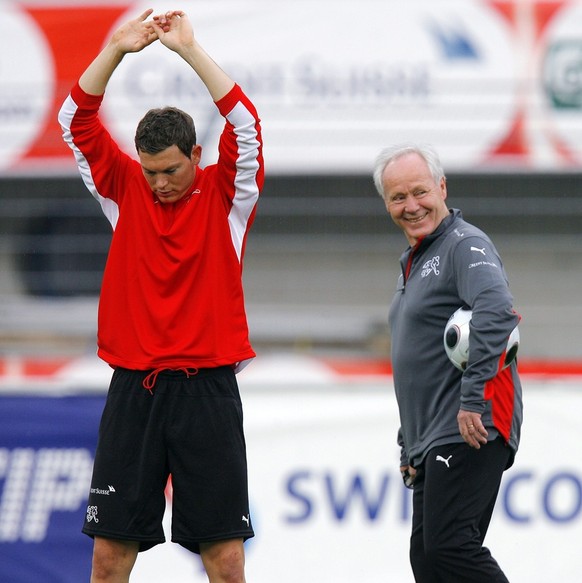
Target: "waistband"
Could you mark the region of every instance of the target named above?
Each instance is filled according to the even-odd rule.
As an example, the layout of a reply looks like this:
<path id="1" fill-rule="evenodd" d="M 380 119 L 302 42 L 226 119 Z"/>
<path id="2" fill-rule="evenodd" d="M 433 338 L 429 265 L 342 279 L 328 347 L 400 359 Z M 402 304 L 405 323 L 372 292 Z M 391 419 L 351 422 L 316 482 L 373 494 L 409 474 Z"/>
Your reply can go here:
<path id="1" fill-rule="evenodd" d="M 228 366 L 221 366 L 217 367 L 207 368 L 185 367 L 171 368 L 163 367 L 142 371 L 120 368 L 118 369 L 141 375 L 145 374 L 142 384 L 145 389 L 152 393 L 154 387 L 158 377 L 167 378 L 187 378 L 195 377 L 199 378 L 213 375 L 222 374 L 227 371 L 232 371 L 234 367 Z"/>

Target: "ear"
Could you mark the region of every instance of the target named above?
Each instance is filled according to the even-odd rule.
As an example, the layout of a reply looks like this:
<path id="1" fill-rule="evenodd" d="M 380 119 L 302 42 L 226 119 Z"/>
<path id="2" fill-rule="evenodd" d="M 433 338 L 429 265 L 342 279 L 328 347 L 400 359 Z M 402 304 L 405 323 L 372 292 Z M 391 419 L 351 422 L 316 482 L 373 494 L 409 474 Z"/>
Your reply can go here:
<path id="1" fill-rule="evenodd" d="M 447 191 L 446 178 L 442 177 L 440 181 L 439 186 L 441 193 L 442 199 L 446 201 L 447 195 Z"/>
<path id="2" fill-rule="evenodd" d="M 194 165 L 198 165 L 200 163 L 202 152 L 202 146 L 197 144 L 193 146 L 191 156 L 192 161 Z"/>

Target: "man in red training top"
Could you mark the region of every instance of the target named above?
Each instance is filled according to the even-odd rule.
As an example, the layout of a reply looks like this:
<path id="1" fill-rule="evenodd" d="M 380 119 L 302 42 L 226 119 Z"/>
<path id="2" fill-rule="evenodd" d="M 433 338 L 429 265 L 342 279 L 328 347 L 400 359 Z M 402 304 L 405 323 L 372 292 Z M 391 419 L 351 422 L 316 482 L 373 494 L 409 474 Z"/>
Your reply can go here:
<path id="1" fill-rule="evenodd" d="M 246 456 L 241 403 L 235 375 L 255 354 L 249 342 L 241 277 L 245 244 L 263 182 L 262 138 L 257 111 L 242 91 L 198 44 L 187 14 L 177 10 L 150 18 L 152 9 L 119 28 L 73 88 L 58 114 L 65 140 L 73 150 L 84 181 L 113 227 L 113 236 L 102 283 L 98 321 L 98 355 L 115 369 L 101 423 L 84 532 L 94 538 L 92 582 L 127 582 L 138 553 L 165 541 L 162 526 L 167 478 L 172 475 L 173 497 L 172 540 L 201 555 L 210 582 L 244 582 L 244 541 L 254 535 L 249 511 Z M 225 122 L 219 145 L 218 163 L 200 169 L 201 150 L 190 115 L 174 107 L 150 110 L 138 124 L 135 140 L 139 161 L 122 152 L 97 117 L 108 81 L 127 53 L 139 52 L 157 40 L 184 59 L 203 82 Z"/>

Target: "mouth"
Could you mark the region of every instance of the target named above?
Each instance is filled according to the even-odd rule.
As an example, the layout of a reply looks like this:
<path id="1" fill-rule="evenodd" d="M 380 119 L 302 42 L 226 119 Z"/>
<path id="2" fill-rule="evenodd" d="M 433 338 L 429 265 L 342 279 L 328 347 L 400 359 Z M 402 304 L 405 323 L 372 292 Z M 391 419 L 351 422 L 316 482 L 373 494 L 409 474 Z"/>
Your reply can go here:
<path id="1" fill-rule="evenodd" d="M 430 214 L 427 210 L 422 216 L 416 217 L 410 217 L 403 219 L 407 222 L 411 224 L 416 224 L 420 222 L 424 219 Z"/>
<path id="2" fill-rule="evenodd" d="M 162 202 L 165 202 L 173 200 L 176 196 L 176 193 L 173 191 L 155 191 L 155 195 L 158 200 Z"/>

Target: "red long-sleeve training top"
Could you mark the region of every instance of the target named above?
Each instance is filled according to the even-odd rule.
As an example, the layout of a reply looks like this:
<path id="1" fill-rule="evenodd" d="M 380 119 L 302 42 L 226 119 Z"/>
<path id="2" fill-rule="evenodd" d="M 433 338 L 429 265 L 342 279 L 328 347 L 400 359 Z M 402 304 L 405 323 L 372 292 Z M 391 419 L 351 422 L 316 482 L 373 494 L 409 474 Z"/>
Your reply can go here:
<path id="1" fill-rule="evenodd" d="M 64 138 L 74 152 L 80 172 L 87 187 L 100 204 L 114 230 L 101 288 L 98 321 L 98 355 L 110 365 L 141 370 L 162 368 L 235 366 L 239 369 L 255 355 L 249 340 L 242 284 L 242 265 L 247 235 L 253 220 L 264 176 L 260 122 L 254 107 L 238 85 L 215 104 L 226 122 L 219 144 L 218 163 L 197 170 L 190 194 L 174 204 L 158 203 L 143 175 L 140 164 L 121 150 L 99 120 L 98 113 L 103 97 L 86 94 L 77 84 L 62 106 L 59 116 Z"/>

